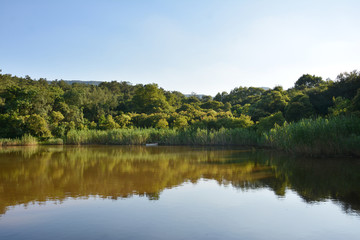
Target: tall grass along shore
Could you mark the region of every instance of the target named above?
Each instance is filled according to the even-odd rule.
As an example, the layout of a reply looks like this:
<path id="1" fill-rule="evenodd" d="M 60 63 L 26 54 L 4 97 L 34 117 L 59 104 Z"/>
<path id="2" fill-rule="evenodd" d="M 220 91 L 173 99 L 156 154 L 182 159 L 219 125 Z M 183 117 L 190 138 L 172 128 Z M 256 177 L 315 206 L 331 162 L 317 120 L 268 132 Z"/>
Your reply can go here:
<path id="1" fill-rule="evenodd" d="M 0 139 L 0 146 L 24 146 L 37 145 L 38 143 L 38 139 L 28 134 L 26 134 L 20 138 L 13 138 L 15 139 L 6 138 Z"/>
<path id="2" fill-rule="evenodd" d="M 68 144 L 76 144 L 80 145 L 85 144 L 100 144 L 123 145 L 142 145 L 155 142 L 164 145 L 249 145 L 251 146 L 258 145 L 261 137 L 252 130 L 248 129 L 233 129 L 207 130 L 201 129 L 191 130 L 159 129 L 150 128 L 148 129 L 125 129 L 103 130 L 84 130 L 80 131 L 74 130 L 68 132 L 65 142 Z"/>
<path id="3" fill-rule="evenodd" d="M 272 147 L 294 153 L 315 156 L 326 156 L 351 155 L 360 156 L 360 118 L 356 117 L 349 117 L 340 116 L 327 119 L 322 118 L 312 119 L 306 119 L 295 123 L 285 124 L 281 127 L 277 127 L 264 134 L 265 138 L 265 143 Z"/>
<path id="4" fill-rule="evenodd" d="M 228 145 L 245 146 L 268 147 L 285 151 L 291 153 L 312 156 L 332 156 L 347 155 L 360 156 L 360 117 L 338 116 L 327 119 L 323 118 L 311 119 L 305 119 L 295 123 L 286 123 L 282 126 L 277 126 L 269 131 L 265 132 L 260 132 L 253 128 L 242 128 L 213 130 L 199 129 L 158 129 L 152 128 L 142 129 L 138 128 L 105 130 L 70 130 L 63 139 L 48 139 L 44 141 L 39 141 L 34 137 L 26 135 L 19 139 L 0 139 L 0 146 L 31 145 L 43 144 L 48 145 L 56 144 L 83 145 L 89 144 L 110 145 L 144 145 L 147 143 L 157 143 L 161 145 L 216 145 L 223 146 Z"/>

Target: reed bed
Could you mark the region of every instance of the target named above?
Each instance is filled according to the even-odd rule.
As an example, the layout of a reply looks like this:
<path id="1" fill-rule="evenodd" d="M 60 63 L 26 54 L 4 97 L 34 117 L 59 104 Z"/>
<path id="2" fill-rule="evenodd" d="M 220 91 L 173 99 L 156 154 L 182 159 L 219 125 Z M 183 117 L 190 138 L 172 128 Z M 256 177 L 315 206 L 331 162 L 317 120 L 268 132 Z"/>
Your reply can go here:
<path id="1" fill-rule="evenodd" d="M 326 119 L 322 118 L 312 119 L 307 119 L 294 123 L 286 123 L 280 127 L 278 126 L 268 132 L 260 134 L 255 130 L 251 128 L 243 128 L 211 130 L 201 129 L 162 129 L 148 128 L 142 129 L 138 128 L 128 129 L 98 130 L 73 130 L 69 131 L 64 139 L 49 139 L 39 143 L 46 145 L 57 144 L 84 145 L 88 144 L 103 145 L 144 145 L 148 143 L 157 143 L 161 145 L 177 145 L 224 146 L 228 145 L 243 146 L 269 147 L 300 155 L 304 155 L 317 157 L 322 156 L 334 156 L 347 155 L 360 156 L 360 117 L 339 116 Z M 21 138 L 13 139 L 0 139 L 0 146 L 14 146 L 35 145 L 39 144 L 36 138 L 29 135 L 25 135 Z"/>
<path id="2" fill-rule="evenodd" d="M 294 153 L 312 156 L 325 156 L 348 155 L 353 155 L 360 156 L 360 118 L 356 117 L 350 117 L 340 116 L 327 119 L 322 118 L 312 119 L 307 119 L 294 123 L 286 124 L 281 127 L 276 127 L 269 132 L 264 134 L 266 143 L 271 147 Z"/>
<path id="3" fill-rule="evenodd" d="M 62 145 L 64 144 L 64 140 L 61 138 L 50 138 L 44 141 L 40 142 L 41 145 Z"/>
<path id="4" fill-rule="evenodd" d="M 68 132 L 65 140 L 66 144 L 73 144 L 77 145 L 90 144 L 126 145 L 143 145 L 147 143 L 158 143 L 162 145 L 253 145 L 258 145 L 260 136 L 253 130 L 247 129 L 222 129 L 215 131 L 200 129 L 188 129 L 184 130 L 168 129 L 158 129 L 150 128 L 148 129 L 127 129 L 101 130 L 73 130 Z"/>
<path id="5" fill-rule="evenodd" d="M 16 138 L 12 139 L 8 138 L 0 139 L 0 146 L 26 146 L 37 145 L 38 143 L 38 139 L 28 134 L 26 134 L 20 138 Z"/>

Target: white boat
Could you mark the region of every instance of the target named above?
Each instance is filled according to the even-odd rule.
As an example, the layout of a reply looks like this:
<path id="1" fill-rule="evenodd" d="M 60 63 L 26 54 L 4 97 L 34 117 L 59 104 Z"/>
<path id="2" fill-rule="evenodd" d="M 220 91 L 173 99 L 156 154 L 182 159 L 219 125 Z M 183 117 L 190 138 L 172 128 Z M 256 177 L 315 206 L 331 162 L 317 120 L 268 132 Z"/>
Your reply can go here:
<path id="1" fill-rule="evenodd" d="M 158 143 L 150 143 L 146 144 L 146 147 L 149 147 L 158 146 Z"/>

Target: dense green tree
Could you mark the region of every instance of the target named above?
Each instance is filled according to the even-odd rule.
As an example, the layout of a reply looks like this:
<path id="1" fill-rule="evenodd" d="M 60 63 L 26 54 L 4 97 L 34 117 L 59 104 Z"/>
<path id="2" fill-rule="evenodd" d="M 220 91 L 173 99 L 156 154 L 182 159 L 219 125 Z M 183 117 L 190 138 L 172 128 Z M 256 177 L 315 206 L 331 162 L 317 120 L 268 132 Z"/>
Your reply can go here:
<path id="1" fill-rule="evenodd" d="M 297 121 L 303 118 L 308 118 L 314 114 L 315 112 L 313 107 L 310 101 L 308 96 L 303 94 L 299 94 L 290 101 L 285 110 L 285 119 L 290 122 L 293 121 Z"/>
<path id="2" fill-rule="evenodd" d="M 163 89 L 159 89 L 157 84 L 148 84 L 143 87 L 144 88 L 139 88 L 137 89 L 133 98 L 134 107 L 138 113 L 148 113 L 146 114 L 152 113 L 167 112 L 171 110 L 171 107 L 166 100 Z"/>
<path id="3" fill-rule="evenodd" d="M 343 98 L 344 97 L 336 97 L 338 98 L 333 97 L 334 106 L 333 104 L 333 106 L 329 108 L 329 115 L 333 116 L 344 115 L 350 112 L 351 104 L 351 100 Z"/>
<path id="4" fill-rule="evenodd" d="M 307 95 L 311 104 L 313 107 L 316 114 L 324 116 L 328 114 L 328 108 L 332 106 L 333 105 L 333 101 L 332 99 L 333 97 L 329 91 L 328 86 L 325 86 L 321 88 L 314 88 L 310 90 L 303 93 Z M 292 97 L 296 99 L 296 96 Z"/>
<path id="5" fill-rule="evenodd" d="M 214 98 L 215 101 L 217 101 L 221 102 L 225 101 L 228 95 L 228 93 L 224 91 L 220 94 L 221 93 L 217 93 L 217 94 Z"/>
<path id="6" fill-rule="evenodd" d="M 261 96 L 265 91 L 265 90 L 261 88 L 249 87 L 251 88 L 243 87 L 237 87 L 239 88 L 234 88 L 229 94 L 226 92 L 218 93 L 214 99 L 214 100 L 223 102 L 224 103 L 228 102 L 234 105 L 238 104 L 243 105 L 248 104 L 252 104 L 259 100 Z"/>
<path id="7" fill-rule="evenodd" d="M 80 86 L 78 87 L 74 87 L 64 93 L 64 98 L 66 104 L 80 107 L 84 106 L 86 95 L 85 89 Z"/>
<path id="8" fill-rule="evenodd" d="M 25 117 L 23 116 L 19 116 L 15 114 L 11 114 L 5 113 L 7 114 L 0 114 L 0 137 L 3 138 L 8 138 L 21 137 L 25 132 Z"/>
<path id="9" fill-rule="evenodd" d="M 209 100 L 210 101 L 207 101 L 200 105 L 202 107 L 200 108 L 207 109 L 211 109 L 217 111 L 221 110 L 224 106 L 225 105 L 221 102 Z"/>
<path id="10" fill-rule="evenodd" d="M 235 104 L 237 105 L 233 106 L 231 110 L 232 110 L 234 116 L 240 116 L 241 114 L 245 115 L 249 115 L 249 109 L 251 105 L 250 104 L 246 104 L 242 106 L 239 104 Z"/>
<path id="11" fill-rule="evenodd" d="M 222 109 L 225 111 L 231 111 L 231 107 L 232 107 L 230 103 L 228 102 L 226 102 L 223 107 Z"/>
<path id="12" fill-rule="evenodd" d="M 33 114 L 27 117 L 26 117 L 25 121 L 27 132 L 34 136 L 42 138 L 48 138 L 52 136 L 48 125 L 45 119 L 41 116 L 37 114 Z"/>
<path id="13" fill-rule="evenodd" d="M 178 115 L 175 119 L 173 125 L 176 128 L 180 129 L 184 128 L 188 126 L 188 122 L 186 117 L 184 116 Z"/>
<path id="14" fill-rule="evenodd" d="M 64 117 L 61 112 L 56 111 L 52 111 L 50 115 L 52 123 L 55 125 L 58 125 L 60 121 L 61 121 L 65 118 Z"/>
<path id="15" fill-rule="evenodd" d="M 260 119 L 259 123 L 258 124 L 258 129 L 261 133 L 262 132 L 268 131 L 276 126 L 276 125 L 281 126 L 284 124 L 285 120 L 284 116 L 283 116 L 282 112 L 276 112 L 278 113 L 270 114 L 272 115 Z"/>
<path id="16" fill-rule="evenodd" d="M 181 107 L 182 105 L 182 101 L 185 97 L 182 93 L 175 91 L 171 91 L 173 92 L 165 92 L 164 94 L 166 98 L 166 100 L 170 106 L 171 106 L 175 109 L 177 109 Z"/>
<path id="17" fill-rule="evenodd" d="M 191 96 L 190 96 L 186 98 L 183 99 L 183 103 L 194 105 L 199 105 L 201 102 L 199 98 L 193 95 Z"/>
<path id="18" fill-rule="evenodd" d="M 158 120 L 155 126 L 157 128 L 167 128 L 169 125 L 166 119 L 162 118 Z"/>
<path id="19" fill-rule="evenodd" d="M 107 115 L 106 117 L 103 115 L 102 115 L 99 120 L 99 128 L 103 130 L 108 130 L 113 129 L 120 128 L 120 125 L 117 123 L 115 121 L 112 116 L 113 115 Z"/>
<path id="20" fill-rule="evenodd" d="M 283 112 L 287 104 L 288 104 L 289 98 L 286 93 L 287 92 L 282 91 L 282 88 L 279 88 L 275 90 L 269 90 L 263 93 L 262 97 L 255 103 L 250 106 L 249 109 L 249 114 L 252 118 L 254 121 L 258 121 L 259 119 L 280 111 Z"/>
<path id="21" fill-rule="evenodd" d="M 353 98 L 352 103 L 353 103 L 354 109 L 359 110 L 360 110 L 360 87 L 358 90 L 357 88 L 357 93 L 355 97 Z"/>
<path id="22" fill-rule="evenodd" d="M 240 115 L 239 117 L 233 118 L 232 124 L 232 128 L 246 128 L 251 126 L 255 123 L 251 120 L 251 117 L 246 115 Z"/>
<path id="23" fill-rule="evenodd" d="M 357 93 L 357 91 L 360 87 L 360 72 L 358 71 L 353 71 L 349 73 L 345 72 L 338 75 L 336 81 L 328 87 L 328 95 L 332 98 L 333 96 L 336 97 L 340 96 L 346 98 L 346 99 L 350 99 L 354 98 Z"/>
<path id="24" fill-rule="evenodd" d="M 209 129 L 232 128 L 245 128 L 250 127 L 255 123 L 260 131 L 265 131 L 276 124 L 281 125 L 284 116 L 287 121 L 296 121 L 314 116 L 320 116 L 327 117 L 331 115 L 350 114 L 360 114 L 360 74 L 357 70 L 349 73 L 340 73 L 335 81 L 329 80 L 324 81 L 319 77 L 307 74 L 300 77 L 295 84 L 295 88 L 285 90 L 280 86 L 271 89 L 240 87 L 235 88 L 229 92 L 219 92 L 215 97 L 195 94 L 187 96 L 175 91 L 166 91 L 155 84 L 139 85 L 133 85 L 127 82 L 103 82 L 99 84 L 83 83 L 71 83 L 63 80 L 50 82 L 45 79 L 34 80 L 27 76 L 23 78 L 6 74 L 0 74 L 0 138 L 9 137 L 19 137 L 28 133 L 45 139 L 50 136 L 63 137 L 72 129 L 106 129 L 140 127 L 145 128 L 198 128 Z"/>
<path id="25" fill-rule="evenodd" d="M 131 116 L 130 116 L 127 114 L 121 114 L 115 117 L 115 119 L 116 123 L 118 124 L 120 128 L 125 128 L 131 125 Z"/>
<path id="26" fill-rule="evenodd" d="M 303 74 L 295 83 L 295 87 L 296 89 L 307 88 L 315 87 L 317 85 L 323 82 L 322 78 L 317 76 L 308 74 Z"/>

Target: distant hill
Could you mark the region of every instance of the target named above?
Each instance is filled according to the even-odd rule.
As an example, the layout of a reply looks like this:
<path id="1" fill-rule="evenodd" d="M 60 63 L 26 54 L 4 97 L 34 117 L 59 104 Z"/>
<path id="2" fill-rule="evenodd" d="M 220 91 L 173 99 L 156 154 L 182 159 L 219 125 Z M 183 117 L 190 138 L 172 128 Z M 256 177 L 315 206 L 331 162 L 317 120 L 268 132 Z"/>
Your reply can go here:
<path id="1" fill-rule="evenodd" d="M 92 80 L 88 81 L 78 80 L 62 80 L 69 84 L 77 83 L 82 84 L 93 85 L 97 86 L 104 81 L 96 81 Z M 197 94 L 194 93 L 190 94 L 183 94 L 187 97 L 194 96 L 198 98 L 198 99 L 202 99 L 204 96 L 208 96 L 210 95 L 202 94 Z M 269 90 L 272 88 L 266 87 L 257 87 L 265 90 Z M 47 82 L 51 82 L 56 80 L 51 80 Z M 212 97 L 214 97 L 213 95 Z"/>
<path id="2" fill-rule="evenodd" d="M 205 96 L 209 96 L 210 95 L 200 94 L 184 94 L 184 96 L 189 97 L 194 96 L 200 99 L 201 99 Z"/>
<path id="3" fill-rule="evenodd" d="M 199 94 L 193 93 L 191 94 L 183 94 L 187 97 L 194 96 L 198 98 L 199 99 L 201 99 L 205 96 L 210 96 L 205 94 Z M 257 87 L 265 90 L 267 90 L 265 91 L 272 89 L 268 87 Z M 212 97 L 214 97 L 213 95 Z"/>
<path id="4" fill-rule="evenodd" d="M 105 81 L 95 81 L 89 80 L 91 81 L 75 80 L 61 80 L 63 81 L 71 85 L 71 84 L 75 83 L 84 84 L 91 85 L 95 85 L 97 86 L 101 83 Z M 51 80 L 47 82 L 52 82 L 56 80 Z"/>

